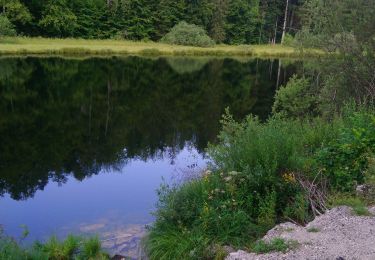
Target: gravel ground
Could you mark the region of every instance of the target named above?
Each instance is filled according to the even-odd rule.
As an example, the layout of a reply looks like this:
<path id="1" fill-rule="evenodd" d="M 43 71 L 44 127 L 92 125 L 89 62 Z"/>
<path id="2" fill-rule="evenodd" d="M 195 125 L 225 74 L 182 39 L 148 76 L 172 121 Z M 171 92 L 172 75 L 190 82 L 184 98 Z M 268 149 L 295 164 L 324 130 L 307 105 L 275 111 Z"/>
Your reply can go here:
<path id="1" fill-rule="evenodd" d="M 278 225 L 268 232 L 263 240 L 268 241 L 276 237 L 297 241 L 299 244 L 295 249 L 287 251 L 286 253 L 276 252 L 265 254 L 248 253 L 243 251 L 238 251 L 230 254 L 226 259 L 229 260 L 247 260 L 296 259 L 322 260 L 326 259 L 341 260 L 357 259 L 362 260 L 375 260 L 375 216 L 357 216 L 353 215 L 351 208 L 343 206 L 328 210 L 324 215 L 317 217 L 305 227 L 299 226 L 289 222 Z M 375 215 L 375 207 L 369 209 L 370 212 Z M 307 232 L 313 228 L 318 232 Z"/>

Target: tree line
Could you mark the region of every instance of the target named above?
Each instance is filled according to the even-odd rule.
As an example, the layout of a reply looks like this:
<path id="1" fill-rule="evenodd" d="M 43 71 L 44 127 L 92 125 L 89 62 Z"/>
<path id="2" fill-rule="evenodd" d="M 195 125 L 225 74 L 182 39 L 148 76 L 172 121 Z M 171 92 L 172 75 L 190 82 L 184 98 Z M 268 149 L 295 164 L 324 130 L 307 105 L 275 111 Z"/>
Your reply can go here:
<path id="1" fill-rule="evenodd" d="M 1 16 L 6 17 L 12 24 L 19 35 L 53 37 L 72 37 L 93 39 L 118 38 L 133 40 L 151 40 L 156 41 L 160 39 L 175 25 L 182 21 L 200 26 L 206 30 L 211 38 L 218 43 L 239 44 L 279 42 L 286 31 L 294 35 L 295 30 L 300 28 L 300 8 L 303 0 L 69 0 L 0 0 Z"/>

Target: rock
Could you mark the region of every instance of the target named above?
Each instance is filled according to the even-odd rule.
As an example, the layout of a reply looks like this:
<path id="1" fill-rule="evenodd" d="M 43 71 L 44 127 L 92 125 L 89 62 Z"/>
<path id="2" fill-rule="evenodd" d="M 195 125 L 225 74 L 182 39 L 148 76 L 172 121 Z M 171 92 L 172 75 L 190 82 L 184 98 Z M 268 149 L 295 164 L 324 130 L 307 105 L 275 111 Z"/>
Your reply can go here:
<path id="1" fill-rule="evenodd" d="M 364 184 L 356 187 L 356 190 L 357 196 L 368 199 L 372 199 L 375 198 L 375 186 L 371 184 Z"/>
<path id="2" fill-rule="evenodd" d="M 285 222 L 287 223 L 283 223 L 276 226 L 267 232 L 268 233 L 264 236 L 263 240 L 268 242 L 269 241 L 273 239 L 278 237 L 282 237 L 282 234 L 285 232 L 290 232 L 302 229 L 304 228 L 302 227 L 290 222 Z"/>
<path id="3" fill-rule="evenodd" d="M 229 254 L 235 252 L 235 249 L 230 246 L 223 246 L 223 249 Z"/>
<path id="4" fill-rule="evenodd" d="M 290 260 L 306 259 L 313 260 L 328 259 L 347 260 L 352 259 L 375 260 L 375 216 L 357 216 L 352 214 L 351 208 L 343 206 L 329 210 L 324 214 L 317 217 L 305 227 L 298 226 L 292 223 L 285 223 L 278 225 L 269 231 L 263 240 L 268 240 L 278 237 L 285 239 L 287 241 L 293 240 L 298 242 L 299 246 L 284 253 L 280 252 L 274 252 L 263 254 L 248 253 L 244 251 L 239 251 L 231 253 L 227 256 L 227 260 Z M 308 228 L 316 228 L 319 232 L 308 232 Z M 369 209 L 370 212 L 375 212 L 375 207 Z"/>

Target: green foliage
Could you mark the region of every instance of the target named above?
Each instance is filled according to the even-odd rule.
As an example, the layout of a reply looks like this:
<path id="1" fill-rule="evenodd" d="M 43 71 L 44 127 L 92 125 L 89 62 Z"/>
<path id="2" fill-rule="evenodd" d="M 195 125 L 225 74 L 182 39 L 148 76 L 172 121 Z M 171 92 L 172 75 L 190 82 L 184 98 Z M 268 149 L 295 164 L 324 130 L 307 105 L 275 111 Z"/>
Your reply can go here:
<path id="1" fill-rule="evenodd" d="M 258 31 L 256 29 L 259 24 L 258 15 L 259 17 L 259 7 L 258 1 L 250 0 L 252 1 L 242 0 L 235 0 L 229 2 L 229 8 L 227 17 L 226 32 L 227 42 L 231 44 L 258 43 L 255 33 Z"/>
<path id="2" fill-rule="evenodd" d="M 161 41 L 169 44 L 186 45 L 204 47 L 210 47 L 214 45 L 214 41 L 207 35 L 204 29 L 198 26 L 184 22 L 180 22 L 180 23 L 174 26 L 169 33 L 166 34 L 161 40 Z"/>
<path id="3" fill-rule="evenodd" d="M 306 223 L 310 220 L 309 211 L 309 205 L 306 198 L 305 194 L 301 192 L 298 192 L 293 199 L 292 197 L 293 203 L 291 203 L 285 208 L 283 212 L 283 216 L 287 219 L 292 219 L 302 224 Z"/>
<path id="4" fill-rule="evenodd" d="M 227 112 L 223 119 L 223 129 L 219 136 L 219 144 L 209 146 L 208 152 L 213 161 L 213 172 L 207 170 L 201 179 L 196 179 L 176 187 L 163 186 L 159 194 L 160 201 L 157 212 L 155 225 L 150 228 L 150 236 L 146 243 L 146 249 L 152 259 L 182 256 L 187 259 L 205 257 L 212 244 L 239 246 L 247 246 L 249 242 L 256 240 L 276 223 L 288 219 L 303 223 L 312 219 L 305 193 L 298 184 L 299 178 L 314 180 L 317 172 L 324 167 L 328 171 L 326 160 L 330 161 L 336 158 L 342 164 L 349 163 L 355 171 L 352 164 L 361 163 L 362 157 L 369 161 L 368 154 L 374 154 L 367 148 L 372 147 L 374 130 L 373 113 L 358 109 L 348 109 L 341 118 L 334 117 L 329 121 L 313 117 L 307 120 L 284 118 L 275 115 L 265 123 L 250 115 L 243 123 L 238 123 Z M 336 155 L 323 154 L 332 143 L 348 142 L 364 145 L 365 156 L 346 157 L 346 162 Z M 336 169 L 331 169 L 332 174 L 325 174 L 330 184 L 329 189 L 335 192 L 349 186 L 352 192 L 351 180 L 356 178 L 356 174 L 352 172 L 348 179 L 334 174 Z M 342 198 L 330 200 L 331 205 L 351 205 L 356 213 L 360 215 L 369 214 L 361 200 Z M 267 252 L 275 250 L 285 251 L 292 245 L 283 241 L 274 241 L 269 244 L 259 241 L 254 250 L 258 252 Z M 178 236 L 184 237 L 184 247 L 168 246 Z M 166 243 L 158 243 L 161 236 Z M 367 167 L 360 169 L 365 172 Z"/>
<path id="5" fill-rule="evenodd" d="M 39 26 L 47 33 L 45 34 L 55 37 L 65 37 L 72 36 L 77 25 L 77 18 L 75 14 L 67 7 L 65 0 L 59 0 L 57 1 L 48 1 L 45 8 L 42 13 L 42 17 L 39 22 Z"/>
<path id="6" fill-rule="evenodd" d="M 38 260 L 69 260 L 73 259 L 82 260 L 94 259 L 99 260 L 109 259 L 109 255 L 102 251 L 100 242 L 97 237 L 87 238 L 83 238 L 70 235 L 63 241 L 58 240 L 54 235 L 45 243 L 37 242 L 31 247 L 22 247 L 13 239 L 5 235 L 0 230 L 0 259 L 15 260 L 23 259 Z"/>
<path id="7" fill-rule="evenodd" d="M 353 99 L 359 104 L 372 105 L 375 101 L 375 88 L 372 82 L 375 64 L 375 30 L 373 14 L 375 7 L 375 1 L 359 0 L 325 1 L 317 0 L 306 0 L 302 9 L 303 11 L 303 27 L 301 31 L 297 33 L 296 39 L 305 47 L 312 46 L 324 49 L 329 53 L 334 53 L 337 59 L 327 59 L 320 61 L 319 68 L 314 80 L 320 87 L 319 94 L 325 107 L 324 110 L 330 110 L 334 112 L 340 111 L 345 103 Z"/>
<path id="8" fill-rule="evenodd" d="M 371 215 L 366 206 L 366 205 L 361 199 L 350 194 L 340 193 L 336 193 L 330 197 L 328 202 L 330 207 L 343 206 L 348 206 L 352 208 L 354 213 L 359 216 L 367 216 Z"/>
<path id="9" fill-rule="evenodd" d="M 191 253 L 198 258 L 207 254 L 207 250 L 212 244 L 240 246 L 244 246 L 258 238 L 275 224 L 286 216 L 302 222 L 309 218 L 308 205 L 296 179 L 296 172 L 303 171 L 308 178 L 311 171 L 317 168 L 316 162 L 310 156 L 320 149 L 321 145 L 337 135 L 337 126 L 341 124 L 340 120 L 330 123 L 317 119 L 310 121 L 286 120 L 279 117 L 274 117 L 263 123 L 251 116 L 242 123 L 236 123 L 230 115 L 226 114 L 223 120 L 223 129 L 219 137 L 219 144 L 210 146 L 208 152 L 213 160 L 214 172 L 207 171 L 202 178 L 191 181 L 176 187 L 163 186 L 159 194 L 160 201 L 156 213 L 156 221 L 150 230 L 150 236 L 146 242 L 146 249 L 152 259 L 158 259 L 164 254 L 172 258 L 180 257 L 189 259 Z M 173 240 L 172 236 L 180 236 L 186 238 L 183 249 L 174 245 L 172 250 L 168 245 L 169 241 L 161 244 L 159 238 L 165 241 Z"/>
<path id="10" fill-rule="evenodd" d="M 261 226 L 266 230 L 270 229 L 275 225 L 276 221 L 276 210 L 275 212 L 276 206 L 276 193 L 274 192 L 269 192 L 264 199 L 260 199 L 259 206 L 258 204 L 259 210 L 257 219 L 257 223 Z"/>
<path id="11" fill-rule="evenodd" d="M 291 34 L 287 33 L 286 33 L 284 39 L 283 45 L 289 46 L 293 46 L 295 45 L 294 40 L 294 38 Z"/>
<path id="12" fill-rule="evenodd" d="M 316 94 L 312 92 L 309 80 L 305 78 L 299 78 L 295 74 L 288 82 L 286 86 L 282 86 L 276 93 L 275 97 L 275 101 L 272 109 L 274 113 L 280 113 L 285 116 L 291 118 L 300 118 L 311 115 L 316 115 L 318 111 L 318 98 Z"/>
<path id="13" fill-rule="evenodd" d="M 318 157 L 319 162 L 322 166 L 323 173 L 328 176 L 332 189 L 343 191 L 353 191 L 357 185 L 364 183 L 365 179 L 365 173 L 369 165 L 369 158 L 372 157 L 375 152 L 375 117 L 373 113 L 366 111 L 358 111 L 346 117 L 344 127 L 340 129 L 340 135 L 332 141 L 319 152 Z"/>
<path id="14" fill-rule="evenodd" d="M 14 26 L 5 15 L 1 14 L 0 15 L 0 37 L 9 36 L 14 36 L 16 35 L 16 31 L 14 27 Z"/>
<path id="15" fill-rule="evenodd" d="M 111 38 L 115 37 L 133 40 L 142 40 L 146 39 L 156 41 L 160 40 L 172 27 L 182 21 L 187 21 L 203 28 L 215 42 L 234 44 L 265 43 L 275 36 L 280 40 L 280 29 L 275 33 L 275 23 L 282 24 L 285 5 L 285 1 L 265 0 L 202 0 L 196 1 L 174 0 L 115 0 L 111 1 L 97 0 L 60 0 L 52 1 L 0 0 L 0 8 L 15 26 L 17 31 L 21 34 L 29 36 L 68 37 L 91 38 Z M 298 0 L 293 0 L 290 4 L 291 15 L 287 16 L 288 24 L 293 28 L 300 28 L 298 8 L 302 1 Z"/>
<path id="16" fill-rule="evenodd" d="M 13 260 L 25 259 L 26 258 L 26 254 L 23 249 L 20 248 L 16 241 L 8 237 L 4 236 L 4 235 L 0 229 L 0 259 Z"/>
<path id="17" fill-rule="evenodd" d="M 1 0 L 0 3 L 0 7 L 3 11 L 3 15 L 7 16 L 12 23 L 21 24 L 19 25 L 24 25 L 31 22 L 32 20 L 32 16 L 27 7 L 22 3 L 18 0 Z"/>
<path id="18" fill-rule="evenodd" d="M 289 242 L 281 238 L 275 238 L 267 242 L 266 242 L 262 240 L 257 241 L 254 246 L 253 245 L 252 251 L 258 254 L 263 254 L 271 252 L 286 252 L 289 248 Z"/>
<path id="19" fill-rule="evenodd" d="M 98 236 L 94 236 L 96 237 L 91 237 L 84 240 L 83 243 L 83 247 L 82 254 L 84 259 L 95 259 L 99 258 L 102 254 L 101 249 L 101 243 Z"/>

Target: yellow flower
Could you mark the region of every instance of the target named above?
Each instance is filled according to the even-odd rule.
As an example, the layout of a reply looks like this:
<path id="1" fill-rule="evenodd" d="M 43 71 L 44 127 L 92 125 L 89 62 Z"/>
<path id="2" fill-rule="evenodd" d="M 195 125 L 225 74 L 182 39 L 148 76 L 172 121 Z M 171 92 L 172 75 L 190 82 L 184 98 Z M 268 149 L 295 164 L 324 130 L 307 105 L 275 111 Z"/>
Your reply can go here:
<path id="1" fill-rule="evenodd" d="M 296 181 L 296 180 L 295 176 L 293 172 L 289 173 L 284 173 L 282 176 L 285 182 L 290 183 L 295 183 Z"/>

